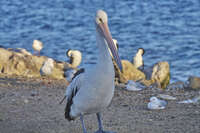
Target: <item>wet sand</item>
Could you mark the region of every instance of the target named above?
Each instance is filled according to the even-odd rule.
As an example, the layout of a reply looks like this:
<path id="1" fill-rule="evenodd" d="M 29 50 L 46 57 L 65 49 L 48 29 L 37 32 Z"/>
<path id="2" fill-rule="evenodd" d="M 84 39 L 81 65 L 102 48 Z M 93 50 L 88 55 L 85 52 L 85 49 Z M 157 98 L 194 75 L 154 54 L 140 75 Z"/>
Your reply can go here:
<path id="1" fill-rule="evenodd" d="M 196 133 L 200 131 L 200 104 L 177 104 L 178 101 L 187 99 L 199 95 L 198 91 L 179 90 L 179 89 L 171 91 L 164 91 L 156 89 L 147 89 L 137 92 L 132 92 L 116 88 L 114 97 L 111 104 L 103 113 L 103 124 L 105 129 L 114 131 L 118 133 L 181 133 L 185 132 L 190 133 Z M 31 79 L 7 77 L 0 77 L 0 132 L 3 133 L 81 133 L 82 131 L 81 124 L 78 117 L 74 122 L 68 122 L 64 117 L 64 112 L 65 102 L 61 106 L 59 103 L 63 97 L 67 83 L 66 81 L 51 80 L 43 79 Z M 159 94 L 168 94 L 177 98 L 176 100 L 170 101 L 169 100 L 166 109 L 162 110 L 151 110 L 147 109 L 147 105 L 148 101 L 151 96 L 156 96 Z M 97 123 L 96 114 L 85 116 L 85 123 L 89 133 L 91 133 L 97 130 Z"/>

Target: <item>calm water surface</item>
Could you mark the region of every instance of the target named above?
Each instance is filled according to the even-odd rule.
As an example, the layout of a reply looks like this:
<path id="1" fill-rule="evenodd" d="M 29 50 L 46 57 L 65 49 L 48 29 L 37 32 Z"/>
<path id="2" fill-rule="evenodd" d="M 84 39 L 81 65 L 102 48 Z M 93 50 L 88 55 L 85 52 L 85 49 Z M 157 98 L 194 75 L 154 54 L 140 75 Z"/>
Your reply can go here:
<path id="1" fill-rule="evenodd" d="M 113 38 L 117 39 L 120 47 L 119 52 L 122 59 L 126 59 L 131 61 L 138 48 L 143 47 L 146 51 L 144 58 L 145 65 L 150 66 L 159 61 L 168 61 L 170 65 L 172 81 L 186 80 L 189 75 L 193 75 L 200 76 L 200 4 L 199 0 L 169 0 L 165 1 L 151 0 L 101 0 L 103 1 L 95 0 L 26 0 L 0 0 L 0 46 L 15 48 L 20 47 L 25 48 L 29 51 L 33 52 L 32 47 L 32 43 L 34 39 L 40 39 L 44 44 L 44 48 L 41 53 L 43 55 L 49 56 L 58 60 L 66 61 L 65 52 L 68 48 L 80 50 L 83 54 L 83 59 L 82 66 L 96 62 L 96 49 L 94 17 L 97 9 L 103 9 L 108 13 L 109 19 L 109 25 Z"/>

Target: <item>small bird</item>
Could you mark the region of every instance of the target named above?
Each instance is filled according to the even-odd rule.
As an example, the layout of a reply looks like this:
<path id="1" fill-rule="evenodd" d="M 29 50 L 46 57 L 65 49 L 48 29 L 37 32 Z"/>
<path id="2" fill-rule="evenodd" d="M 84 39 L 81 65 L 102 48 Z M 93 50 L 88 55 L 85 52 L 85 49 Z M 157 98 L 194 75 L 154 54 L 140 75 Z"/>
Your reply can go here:
<path id="1" fill-rule="evenodd" d="M 38 40 L 34 40 L 32 46 L 34 50 L 38 52 L 37 54 L 40 55 L 40 51 L 41 51 L 43 47 L 43 43 L 42 42 Z M 35 55 L 36 55 L 36 54 L 35 53 Z"/>
<path id="2" fill-rule="evenodd" d="M 75 118 L 80 116 L 81 124 L 82 122 L 83 133 L 87 133 L 83 119 L 83 115 L 90 114 L 96 113 L 98 121 L 99 129 L 96 133 L 114 133 L 107 131 L 103 131 L 103 128 L 101 118 L 101 113 L 111 102 L 112 98 L 114 95 L 114 90 L 115 86 L 114 81 L 115 74 L 111 54 L 110 56 L 109 49 L 110 49 L 114 59 L 120 70 L 122 71 L 122 65 L 118 54 L 110 33 L 108 25 L 108 20 L 106 12 L 102 10 L 98 10 L 96 14 L 95 22 L 96 30 L 96 36 L 97 46 L 99 50 L 98 59 L 96 64 L 92 64 L 85 69 L 76 76 L 75 77 L 66 89 L 66 93 L 64 99 L 66 98 L 67 103 L 65 109 L 65 118 L 70 121 L 75 119 Z"/>
<path id="3" fill-rule="evenodd" d="M 71 61 L 69 61 L 73 68 L 77 68 L 81 63 L 82 59 L 82 55 L 80 51 L 76 50 L 72 50 L 71 49 L 67 50 L 66 54 L 68 58 L 69 56 L 70 60 Z"/>
<path id="4" fill-rule="evenodd" d="M 143 48 L 139 48 L 134 58 L 133 59 L 133 63 L 136 68 L 138 68 L 143 67 L 140 69 L 144 70 L 144 64 L 142 56 L 144 55 L 145 51 Z"/>
<path id="5" fill-rule="evenodd" d="M 167 102 L 163 100 L 158 99 L 158 98 L 154 96 L 150 98 L 150 102 L 148 104 L 148 109 L 165 109 L 165 108 L 167 104 Z"/>
<path id="6" fill-rule="evenodd" d="M 43 64 L 40 70 L 40 75 L 43 76 L 48 76 L 52 74 L 54 66 L 54 60 L 52 58 L 48 58 Z"/>

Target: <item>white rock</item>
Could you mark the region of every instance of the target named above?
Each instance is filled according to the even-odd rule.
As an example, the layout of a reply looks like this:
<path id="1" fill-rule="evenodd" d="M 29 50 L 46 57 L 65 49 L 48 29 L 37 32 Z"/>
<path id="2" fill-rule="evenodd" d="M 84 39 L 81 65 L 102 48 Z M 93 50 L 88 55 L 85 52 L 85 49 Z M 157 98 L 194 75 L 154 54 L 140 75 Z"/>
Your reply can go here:
<path id="1" fill-rule="evenodd" d="M 194 98 L 181 101 L 177 102 L 180 103 L 186 103 L 184 104 L 195 103 L 193 104 L 198 103 L 200 102 L 200 96 L 196 97 L 194 97 Z"/>
<path id="2" fill-rule="evenodd" d="M 176 97 L 174 97 L 169 95 L 163 94 L 159 94 L 158 97 L 166 100 L 176 100 Z"/>
<path id="3" fill-rule="evenodd" d="M 24 102 L 25 103 L 27 104 L 28 102 L 29 104 L 29 100 L 27 99 L 25 99 Z"/>
<path id="4" fill-rule="evenodd" d="M 158 110 L 162 109 L 166 109 L 165 108 L 167 104 L 167 102 L 163 100 L 161 100 L 156 97 L 152 97 L 151 96 L 150 101 L 148 104 L 148 109 Z"/>
<path id="5" fill-rule="evenodd" d="M 146 87 L 141 84 L 141 83 L 130 80 L 129 80 L 126 85 L 125 89 L 131 91 L 139 91 L 144 89 Z"/>

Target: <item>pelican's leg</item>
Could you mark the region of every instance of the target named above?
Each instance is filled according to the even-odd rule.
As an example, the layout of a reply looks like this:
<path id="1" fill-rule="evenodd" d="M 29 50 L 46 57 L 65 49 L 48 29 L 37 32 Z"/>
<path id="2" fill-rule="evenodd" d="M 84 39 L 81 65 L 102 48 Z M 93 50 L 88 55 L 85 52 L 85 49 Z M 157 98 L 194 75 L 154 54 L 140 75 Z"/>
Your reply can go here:
<path id="1" fill-rule="evenodd" d="M 83 116 L 81 113 L 80 118 L 82 124 L 83 132 L 83 133 L 87 133 L 84 123 Z"/>
<path id="2" fill-rule="evenodd" d="M 101 120 L 101 114 L 99 113 L 96 114 L 97 116 L 99 128 L 99 131 L 103 131 L 103 128 Z"/>
<path id="3" fill-rule="evenodd" d="M 99 128 L 99 130 L 94 133 L 115 133 L 117 132 L 107 131 L 103 131 L 103 128 L 101 118 L 101 114 L 99 113 L 96 114 L 97 116 Z"/>

